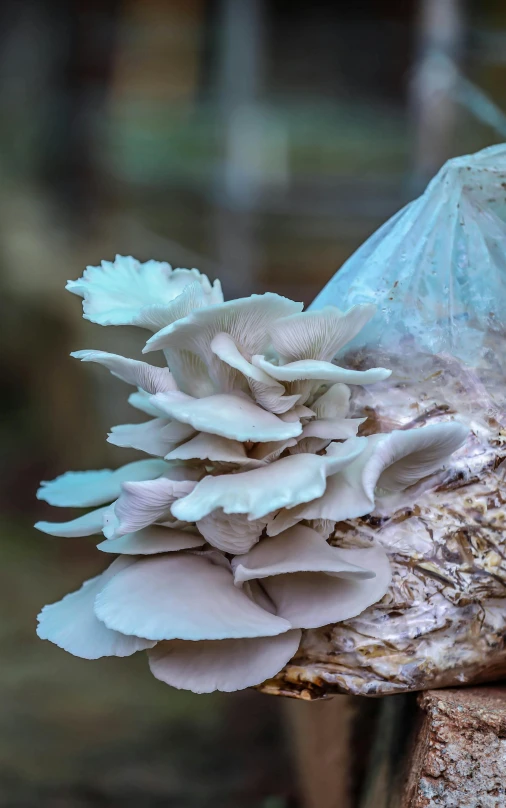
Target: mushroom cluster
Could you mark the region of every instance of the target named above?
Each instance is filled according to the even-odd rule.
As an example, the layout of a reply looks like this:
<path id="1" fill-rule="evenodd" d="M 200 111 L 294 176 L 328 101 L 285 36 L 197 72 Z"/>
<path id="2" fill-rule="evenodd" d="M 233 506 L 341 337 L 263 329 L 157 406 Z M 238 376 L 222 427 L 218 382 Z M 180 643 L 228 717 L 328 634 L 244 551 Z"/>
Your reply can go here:
<path id="1" fill-rule="evenodd" d="M 385 595 L 391 578 L 388 557 L 380 546 L 341 549 L 327 543 L 336 522 L 372 513 L 376 498 L 398 492 L 433 474 L 466 439 L 467 428 L 455 422 L 358 438 L 362 418 L 350 417 L 350 385 L 370 385 L 387 379 L 391 372 L 380 367 L 362 371 L 340 367 L 333 359 L 375 313 L 373 305 L 356 306 L 345 312 L 333 307 L 302 313 L 302 305 L 270 292 L 224 303 L 220 285 L 195 270 L 173 269 L 167 263 L 116 256 L 116 261 L 89 268 L 66 288 L 83 298 L 84 318 L 103 325 L 135 325 L 154 332 L 143 352 L 163 351 L 167 368 L 96 350 L 78 351 L 72 356 L 100 364 L 137 390 L 128 397 L 131 405 L 151 417 L 145 422 L 112 427 L 108 440 L 115 445 L 139 450 L 152 457 L 112 470 L 69 472 L 41 486 L 37 496 L 53 505 L 91 509 L 69 523 L 38 522 L 37 527 L 49 535 L 74 537 L 103 534 L 98 550 L 118 556 L 106 570 L 58 602 L 44 607 L 39 616 L 38 634 L 77 656 L 90 659 L 111 655 L 126 656 L 146 648 L 153 676 L 173 686 L 200 692 L 237 690 L 260 683 L 278 673 L 297 651 L 303 630 L 353 618 Z"/>

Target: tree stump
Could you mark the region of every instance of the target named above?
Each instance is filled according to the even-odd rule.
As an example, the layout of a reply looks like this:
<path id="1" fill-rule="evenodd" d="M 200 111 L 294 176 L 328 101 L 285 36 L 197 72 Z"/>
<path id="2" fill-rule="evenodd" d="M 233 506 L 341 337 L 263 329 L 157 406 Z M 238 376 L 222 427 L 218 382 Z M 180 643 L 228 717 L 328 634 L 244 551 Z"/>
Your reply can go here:
<path id="1" fill-rule="evenodd" d="M 506 685 L 428 691 L 421 694 L 403 694 L 374 699 L 344 696 L 313 702 L 288 701 L 287 708 L 290 733 L 294 746 L 302 808 L 506 808 Z"/>
<path id="2" fill-rule="evenodd" d="M 418 702 L 422 712 L 409 759 L 406 787 L 400 799 L 391 803 L 392 808 L 480 808 L 504 808 L 506 804 L 506 685 L 464 689 L 436 690 L 419 695 Z"/>

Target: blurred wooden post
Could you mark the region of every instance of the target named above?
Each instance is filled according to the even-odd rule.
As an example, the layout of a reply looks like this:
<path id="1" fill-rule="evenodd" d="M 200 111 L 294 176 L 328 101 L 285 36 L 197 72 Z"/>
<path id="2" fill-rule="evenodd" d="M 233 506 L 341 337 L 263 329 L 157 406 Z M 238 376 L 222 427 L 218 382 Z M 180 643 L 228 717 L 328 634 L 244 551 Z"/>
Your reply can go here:
<path id="1" fill-rule="evenodd" d="M 263 0 L 220 0 L 220 66 L 217 86 L 224 134 L 224 161 L 217 188 L 217 233 L 218 259 L 221 266 L 220 276 L 225 286 L 227 298 L 253 292 L 254 272 L 259 260 L 258 245 L 254 230 L 254 213 L 261 190 L 262 177 L 259 171 L 258 151 L 262 145 L 261 116 L 258 106 L 263 74 L 264 40 L 264 15 Z"/>
<path id="2" fill-rule="evenodd" d="M 365 785 L 370 779 L 368 772 L 370 768 L 375 772 L 382 764 L 374 765 L 374 756 L 381 757 L 392 733 L 385 735 L 385 725 L 380 726 L 379 721 L 383 704 L 400 704 L 399 699 L 394 697 L 387 700 L 340 695 L 318 701 L 286 701 L 286 715 L 298 778 L 298 786 L 303 808 L 357 808 L 361 808 Z M 376 803 L 366 808 L 383 808 L 382 804 Z M 373 794 L 377 777 L 368 792 Z"/>
<path id="3" fill-rule="evenodd" d="M 353 808 L 351 789 L 351 732 L 355 706 L 353 697 L 337 696 L 332 698 L 313 702 L 295 701 L 289 700 L 286 704 L 288 723 L 299 780 L 302 808 Z"/>
<path id="4" fill-rule="evenodd" d="M 356 804 L 357 808 L 393 808 L 397 806 L 396 796 L 402 788 L 405 769 L 410 767 L 410 740 L 417 717 L 416 694 L 399 694 L 380 699 L 376 725 L 371 731 L 371 748 L 365 766 L 364 776 L 360 785 L 359 796 Z"/>
<path id="5" fill-rule="evenodd" d="M 414 128 L 414 169 L 415 193 L 419 192 L 447 159 L 452 156 L 451 146 L 456 120 L 455 90 L 461 56 L 464 25 L 464 0 L 420 0 L 417 32 L 418 48 L 411 88 L 411 103 Z"/>

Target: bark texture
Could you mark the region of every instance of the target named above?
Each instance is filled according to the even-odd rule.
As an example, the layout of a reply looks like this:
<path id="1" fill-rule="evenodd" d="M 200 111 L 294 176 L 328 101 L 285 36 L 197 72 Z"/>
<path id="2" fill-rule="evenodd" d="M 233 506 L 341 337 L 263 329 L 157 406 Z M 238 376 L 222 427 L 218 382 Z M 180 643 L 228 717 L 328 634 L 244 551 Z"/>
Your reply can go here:
<path id="1" fill-rule="evenodd" d="M 456 690 L 430 691 L 419 696 L 419 705 L 424 713 L 410 758 L 407 785 L 398 808 L 504 808 L 506 804 L 506 685 Z"/>

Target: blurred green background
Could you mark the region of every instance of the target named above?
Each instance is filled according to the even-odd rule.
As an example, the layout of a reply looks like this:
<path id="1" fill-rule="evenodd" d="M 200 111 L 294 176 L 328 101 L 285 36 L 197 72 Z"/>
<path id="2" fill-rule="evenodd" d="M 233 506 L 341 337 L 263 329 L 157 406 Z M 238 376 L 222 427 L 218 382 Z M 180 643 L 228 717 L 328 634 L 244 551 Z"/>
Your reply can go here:
<path id="1" fill-rule="evenodd" d="M 310 805 L 301 776 L 300 716 L 308 704 L 283 704 L 255 692 L 201 697 L 172 690 L 150 677 L 144 657 L 86 662 L 34 638 L 35 616 L 42 604 L 56 600 L 107 564 L 90 539 L 55 539 L 33 531 L 33 521 L 49 518 L 49 508 L 34 498 L 38 482 L 66 471 L 120 465 L 133 457 L 105 442 L 109 426 L 138 418 L 126 405 L 126 388 L 100 369 L 82 367 L 67 355 L 77 348 L 98 348 L 138 357 L 143 335 L 125 328 L 107 330 L 81 321 L 79 300 L 64 291 L 65 280 L 78 277 L 84 267 L 119 253 L 168 261 L 221 277 L 227 298 L 271 289 L 308 303 L 354 249 L 381 223 L 418 192 L 446 159 L 506 139 L 506 7 L 504 0 L 358 0 L 327 3 L 280 0 L 3 0 L 0 10 L 0 320 L 2 332 L 0 589 L 2 656 L 0 668 L 0 807 L 169 806 L 176 808 L 295 808 Z"/>

